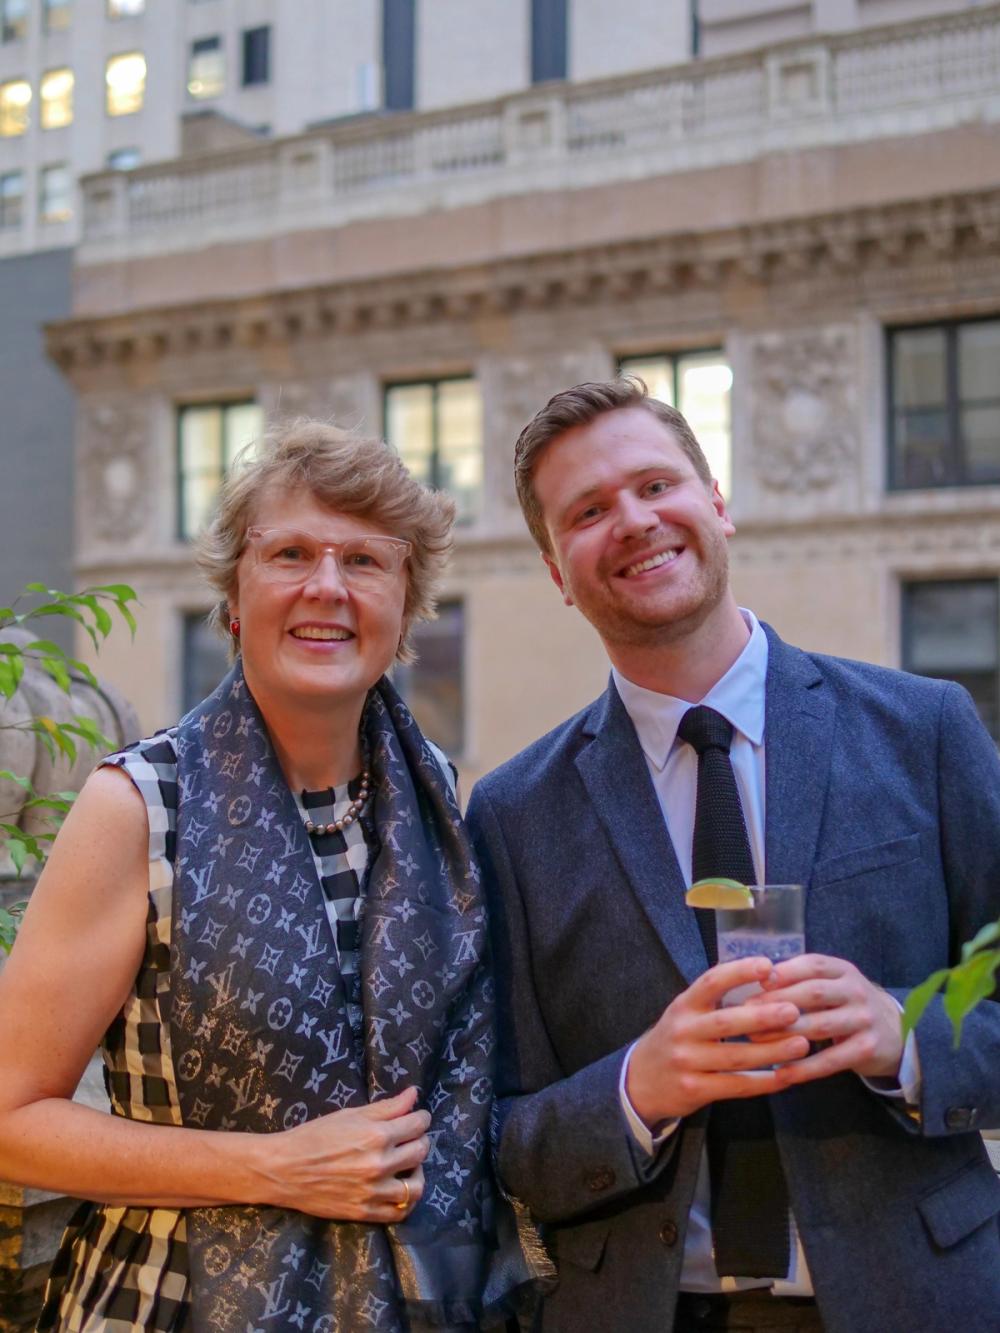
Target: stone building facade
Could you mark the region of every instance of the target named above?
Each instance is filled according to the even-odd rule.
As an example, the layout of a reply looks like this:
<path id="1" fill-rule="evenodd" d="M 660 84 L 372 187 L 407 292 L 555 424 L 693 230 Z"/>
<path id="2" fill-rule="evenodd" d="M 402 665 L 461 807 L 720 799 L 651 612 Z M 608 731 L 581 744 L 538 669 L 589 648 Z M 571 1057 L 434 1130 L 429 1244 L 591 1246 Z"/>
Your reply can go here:
<path id="1" fill-rule="evenodd" d="M 587 702 L 602 686 L 608 665 L 591 629 L 561 603 L 524 531 L 511 483 L 511 445 L 524 421 L 556 390 L 639 357 L 670 363 L 710 349 L 731 369 L 731 497 L 735 582 L 740 599 L 801 646 L 965 678 L 995 727 L 1000 653 L 1000 398 L 1000 245 L 1000 4 L 891 26 L 845 32 L 588 84 L 556 84 L 484 103 L 356 125 L 87 180 L 73 317 L 49 328 L 49 353 L 78 391 L 76 565 L 83 582 L 131 581 L 144 603 L 139 636 L 101 663 L 150 727 L 167 723 L 183 706 L 185 637 L 207 604 L 178 525 L 178 414 L 195 406 L 257 402 L 270 419 L 306 414 L 382 432 L 392 386 L 473 380 L 481 403 L 481 450 L 475 512 L 461 529 L 445 595 L 458 641 L 463 724 L 455 736 L 466 783 Z"/>

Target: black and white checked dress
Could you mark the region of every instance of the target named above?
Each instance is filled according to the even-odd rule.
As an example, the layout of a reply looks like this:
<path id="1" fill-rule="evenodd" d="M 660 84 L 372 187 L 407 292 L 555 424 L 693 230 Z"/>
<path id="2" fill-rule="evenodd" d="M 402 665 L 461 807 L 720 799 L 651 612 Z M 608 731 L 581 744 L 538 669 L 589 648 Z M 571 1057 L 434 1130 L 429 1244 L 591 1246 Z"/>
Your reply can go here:
<path id="1" fill-rule="evenodd" d="M 75 1333 L 177 1333 L 189 1324 L 186 1222 L 184 1210 L 85 1203 L 71 1218 L 52 1268 L 37 1329 Z M 171 912 L 177 800 L 175 728 L 140 742 L 104 762 L 124 768 L 144 799 L 149 821 L 149 885 L 145 951 L 133 989 L 102 1041 L 106 1085 L 114 1112 L 126 1118 L 167 1125 L 181 1125 L 169 1030 Z M 342 832 L 310 838 L 348 993 L 348 1012 L 361 1055 L 361 1001 L 357 968 L 358 924 L 364 884 L 378 841 L 371 820 L 364 816 Z M 344 815 L 361 786 L 357 780 L 325 793 L 306 793 L 295 799 L 303 818 L 327 825 Z M 450 764 L 437 752 L 450 778 Z"/>

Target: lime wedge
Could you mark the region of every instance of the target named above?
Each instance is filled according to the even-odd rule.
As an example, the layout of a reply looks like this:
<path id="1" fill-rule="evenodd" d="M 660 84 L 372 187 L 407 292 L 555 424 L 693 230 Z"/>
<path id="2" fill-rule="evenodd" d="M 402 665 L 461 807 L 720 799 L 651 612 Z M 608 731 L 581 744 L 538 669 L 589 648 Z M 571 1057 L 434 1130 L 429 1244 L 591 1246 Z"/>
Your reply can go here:
<path id="1" fill-rule="evenodd" d="M 743 910 L 752 908 L 754 904 L 753 895 L 751 889 L 735 880 L 719 878 L 698 880 L 687 892 L 685 900 L 688 906 L 718 910 Z"/>

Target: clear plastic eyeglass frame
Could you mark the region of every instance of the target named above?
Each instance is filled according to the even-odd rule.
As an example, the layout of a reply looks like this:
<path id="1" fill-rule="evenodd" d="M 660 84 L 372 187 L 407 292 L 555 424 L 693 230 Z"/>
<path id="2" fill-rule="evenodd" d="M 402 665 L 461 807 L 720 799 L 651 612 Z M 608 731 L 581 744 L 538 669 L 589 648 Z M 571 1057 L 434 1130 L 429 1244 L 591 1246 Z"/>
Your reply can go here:
<path id="1" fill-rule="evenodd" d="M 249 527 L 246 534 L 246 545 L 260 574 L 271 581 L 298 585 L 311 578 L 327 552 L 333 556 L 344 584 L 354 587 L 380 586 L 394 579 L 412 550 L 412 543 L 403 539 L 377 533 L 331 543 L 299 529 Z"/>

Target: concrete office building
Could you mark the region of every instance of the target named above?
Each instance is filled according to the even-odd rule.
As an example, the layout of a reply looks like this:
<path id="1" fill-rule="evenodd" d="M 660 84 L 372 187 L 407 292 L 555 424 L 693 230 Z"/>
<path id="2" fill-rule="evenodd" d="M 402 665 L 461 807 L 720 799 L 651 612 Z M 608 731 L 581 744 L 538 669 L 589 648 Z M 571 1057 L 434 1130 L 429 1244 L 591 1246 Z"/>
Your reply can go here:
<path id="1" fill-rule="evenodd" d="M 228 120 L 201 119 L 196 152 L 83 180 L 72 317 L 50 329 L 50 353 L 78 391 L 76 573 L 86 581 L 130 578 L 144 598 L 142 634 L 103 663 L 152 727 L 172 718 L 215 667 L 199 619 L 208 603 L 191 566 L 189 540 L 234 449 L 267 418 L 307 413 L 385 433 L 424 477 L 455 490 L 463 520 L 441 620 L 426 633 L 423 665 L 405 682 L 438 736 L 457 753 L 469 780 L 599 691 L 607 667 L 591 630 L 561 605 L 524 533 L 510 478 L 511 443 L 521 425 L 555 388 L 632 367 L 691 415 L 733 500 L 737 591 L 794 642 L 963 679 L 996 732 L 1000 686 L 1000 264 L 1000 6 L 873 0 L 616 5 L 591 4 L 477 4 L 474 30 L 464 4 L 430 0 L 382 11 L 413 13 L 411 58 L 377 81 L 411 93 L 412 111 L 337 119 L 285 136 L 239 138 Z M 193 12 L 230 14 L 222 0 L 204 0 Z"/>

